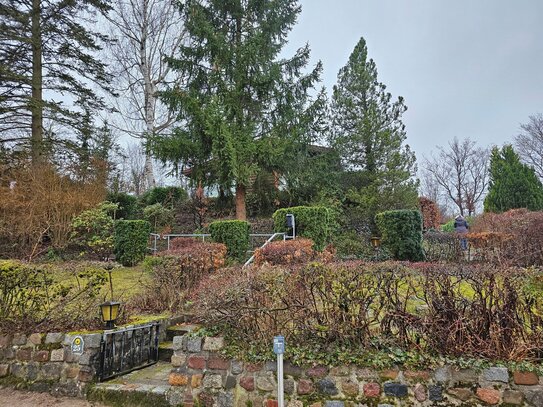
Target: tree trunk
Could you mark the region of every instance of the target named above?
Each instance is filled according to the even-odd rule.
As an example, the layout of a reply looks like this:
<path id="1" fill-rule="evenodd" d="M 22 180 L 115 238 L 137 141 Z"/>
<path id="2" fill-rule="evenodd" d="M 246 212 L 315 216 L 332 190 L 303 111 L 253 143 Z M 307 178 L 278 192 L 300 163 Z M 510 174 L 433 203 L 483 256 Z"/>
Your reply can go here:
<path id="1" fill-rule="evenodd" d="M 155 129 L 156 88 L 151 77 L 151 68 L 149 58 L 147 54 L 147 42 L 149 31 L 149 22 L 150 6 L 148 1 L 144 0 L 143 5 L 143 18 L 141 30 L 140 57 L 140 68 L 144 83 L 144 117 L 146 129 L 145 139 L 146 139 L 154 133 Z M 150 189 L 156 187 L 156 181 L 154 176 L 152 159 L 146 152 L 144 171 L 145 189 Z"/>
<path id="2" fill-rule="evenodd" d="M 144 173 L 145 185 L 145 189 L 151 189 L 155 187 L 156 185 L 156 181 L 154 176 L 153 165 L 152 159 L 150 155 L 146 154 L 145 157 Z"/>
<path id="3" fill-rule="evenodd" d="M 236 186 L 236 219 L 241 220 L 246 220 L 246 201 L 245 203 L 246 188 L 244 185 L 238 184 Z"/>
<path id="4" fill-rule="evenodd" d="M 42 51 L 41 14 L 41 7 L 40 0 L 32 0 L 32 22 L 31 35 L 32 57 L 32 95 L 30 103 L 31 117 L 31 152 L 33 165 L 41 162 L 43 157 L 43 104 L 42 89 L 43 85 L 42 72 Z"/>

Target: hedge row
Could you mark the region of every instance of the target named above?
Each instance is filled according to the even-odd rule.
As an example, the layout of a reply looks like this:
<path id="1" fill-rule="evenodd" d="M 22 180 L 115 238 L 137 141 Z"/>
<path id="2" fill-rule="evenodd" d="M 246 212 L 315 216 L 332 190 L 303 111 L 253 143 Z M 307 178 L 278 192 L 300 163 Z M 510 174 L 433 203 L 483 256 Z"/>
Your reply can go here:
<path id="1" fill-rule="evenodd" d="M 299 207 L 284 208 L 277 210 L 273 216 L 275 232 L 287 232 L 286 215 L 293 214 L 295 218 L 296 232 L 296 236 L 307 238 L 313 240 L 315 250 L 322 251 L 331 240 L 336 224 L 336 220 L 333 212 L 330 208 L 318 206 L 314 207 L 298 206 Z"/>
<path id="2" fill-rule="evenodd" d="M 216 242 L 225 244 L 227 248 L 227 252 L 229 257 L 242 261 L 245 259 L 249 248 L 250 238 L 249 233 L 250 229 L 250 225 L 248 222 L 239 220 L 214 221 L 209 225 L 209 229 L 212 239 Z"/>
<path id="3" fill-rule="evenodd" d="M 115 229 L 115 238 L 114 251 L 116 258 L 116 260 L 125 266 L 133 266 L 135 265 L 144 259 L 147 251 L 149 236 L 151 230 L 149 222 L 141 220 L 120 220 L 116 222 Z"/>
<path id="4" fill-rule="evenodd" d="M 420 212 L 415 210 L 396 210 L 392 211 L 387 211 L 376 215 L 376 223 L 381 235 L 381 242 L 383 246 L 391 252 L 395 259 L 400 260 L 421 261 L 425 259 L 422 243 L 422 217 Z"/>

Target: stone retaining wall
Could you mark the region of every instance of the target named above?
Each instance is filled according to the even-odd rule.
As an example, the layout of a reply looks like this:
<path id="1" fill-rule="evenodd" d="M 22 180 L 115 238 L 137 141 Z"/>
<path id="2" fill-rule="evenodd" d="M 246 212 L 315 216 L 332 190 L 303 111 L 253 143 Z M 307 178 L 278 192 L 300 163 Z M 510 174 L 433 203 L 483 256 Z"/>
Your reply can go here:
<path id="1" fill-rule="evenodd" d="M 299 367 L 286 362 L 284 366 L 284 384 L 286 405 L 292 407 L 310 406 L 317 407 L 378 406 L 382 407 L 397 406 L 486 406 L 491 405 L 524 406 L 543 406 L 543 380 L 532 372 L 511 372 L 502 367 L 493 367 L 478 371 L 471 369 L 462 369 L 446 366 L 433 370 L 414 371 L 399 369 L 380 371 L 352 366 L 330 368 L 323 366 Z M 218 354 L 224 345 L 223 338 L 174 337 L 173 368 L 169 377 L 170 385 L 176 386 L 180 405 L 195 406 L 197 399 L 201 406 L 217 406 L 221 407 L 236 406 L 272 407 L 277 406 L 276 398 L 277 392 L 276 363 L 255 364 L 225 359 Z"/>
<path id="2" fill-rule="evenodd" d="M 0 334 L 0 383 L 19 385 L 38 391 L 49 391 L 54 394 L 83 397 L 88 384 L 97 380 L 97 374 L 99 366 L 99 355 L 103 331 L 98 331 L 91 333 L 75 333 L 71 334 L 59 333 L 35 333 L 30 335 L 20 334 Z M 75 336 L 82 336 L 84 343 L 84 350 L 81 355 L 72 353 L 71 346 Z M 157 321 L 161 324 L 160 335 L 163 340 L 166 333 L 166 329 L 170 322 L 166 317 Z"/>
<path id="3" fill-rule="evenodd" d="M 71 343 L 76 336 L 62 333 L 35 333 L 27 336 L 23 334 L 0 335 L 0 380 L 5 383 L 18 384 L 23 384 L 32 390 L 47 391 L 63 395 L 81 396 L 86 384 L 94 380 L 96 372 L 99 351 L 102 333 L 81 334 L 84 341 L 84 353 L 80 355 L 71 353 Z"/>

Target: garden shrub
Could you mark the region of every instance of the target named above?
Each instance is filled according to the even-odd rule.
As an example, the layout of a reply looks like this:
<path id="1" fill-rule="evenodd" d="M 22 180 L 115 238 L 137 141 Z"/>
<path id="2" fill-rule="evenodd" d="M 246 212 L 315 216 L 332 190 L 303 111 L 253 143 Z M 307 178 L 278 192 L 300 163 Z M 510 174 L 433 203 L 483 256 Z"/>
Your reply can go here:
<path id="1" fill-rule="evenodd" d="M 477 217 L 474 221 L 468 236 L 470 242 L 477 250 L 476 255 L 483 260 L 519 266 L 543 266 L 543 211 L 534 212 L 523 209 L 515 209 L 500 214 L 492 213 L 486 213 Z"/>
<path id="2" fill-rule="evenodd" d="M 266 247 L 255 250 L 255 264 L 260 265 L 267 263 L 271 265 L 282 265 L 305 264 L 311 261 L 316 260 L 327 262 L 332 260 L 335 254 L 335 247 L 329 246 L 322 252 L 318 252 L 313 249 L 314 243 L 309 239 L 300 238 L 294 240 L 278 241 L 269 243 Z"/>
<path id="3" fill-rule="evenodd" d="M 338 258 L 346 260 L 361 259 L 368 261 L 374 262 L 391 260 L 392 257 L 389 251 L 383 247 L 374 248 L 371 243 L 369 237 L 359 235 L 354 231 L 344 233 L 334 236 L 334 246 L 337 252 Z"/>
<path id="4" fill-rule="evenodd" d="M 247 250 L 249 249 L 250 239 L 250 226 L 249 222 L 238 220 L 213 221 L 209 226 L 209 230 L 212 238 L 215 242 L 225 244 L 227 248 L 228 256 L 238 260 L 243 261 L 247 255 Z"/>
<path id="5" fill-rule="evenodd" d="M 118 220 L 115 225 L 115 248 L 114 246 L 116 261 L 125 266 L 134 266 L 145 258 L 148 248 L 149 237 L 151 230 L 149 222 L 141 220 Z"/>
<path id="6" fill-rule="evenodd" d="M 419 209 L 420 209 L 423 221 L 423 230 L 428 230 L 432 229 L 437 230 L 439 227 L 441 219 L 440 212 L 438 205 L 432 200 L 428 198 L 424 197 L 419 197 Z"/>
<path id="7" fill-rule="evenodd" d="M 151 275 L 150 283 L 145 287 L 143 294 L 134 301 L 138 309 L 146 311 L 161 312 L 165 310 L 176 311 L 180 310 L 184 306 L 189 291 L 206 275 L 224 266 L 226 258 L 226 248 L 225 244 L 203 242 L 186 238 L 176 238 L 170 242 L 171 250 L 160 253 L 156 256 L 145 258 L 143 265 L 145 271 Z"/>
<path id="8" fill-rule="evenodd" d="M 80 247 L 83 251 L 82 253 L 101 260 L 108 260 L 113 253 L 115 240 L 114 236 L 115 222 L 113 216 L 118 207 L 116 203 L 103 202 L 96 207 L 85 211 L 74 218 L 71 224 L 73 230 L 70 241 Z"/>
<path id="9" fill-rule="evenodd" d="M 20 257 L 31 259 L 47 251 L 49 247 L 62 251 L 68 244 L 72 230 L 71 225 L 72 219 L 87 209 L 93 207 L 105 199 L 105 192 L 104 183 L 94 179 L 87 182 L 77 182 L 64 174 L 59 173 L 52 165 L 44 164 L 38 168 L 34 165 L 30 165 L 14 170 L 3 170 L 0 175 L 0 257 Z"/>
<path id="10" fill-rule="evenodd" d="M 426 231 L 423 236 L 423 247 L 426 261 L 430 262 L 451 261 L 458 261 L 463 259 L 463 250 L 461 249 L 460 236 L 454 233 L 447 233 L 436 231 Z"/>
<path id="11" fill-rule="evenodd" d="M 36 266 L 12 260 L 0 261 L 0 332 L 7 332 L 16 328 L 25 332 L 33 332 L 50 329 L 63 329 L 92 327 L 96 321 L 99 299 L 98 295 L 106 280 L 105 270 L 85 265 L 68 271 L 69 278 L 64 278 L 59 283 L 51 270 L 42 266 Z"/>
<path id="12" fill-rule="evenodd" d="M 165 207 L 162 204 L 158 203 L 145 207 L 143 211 L 143 216 L 150 224 L 153 232 L 158 233 L 162 231 L 166 227 L 172 224 L 174 220 L 174 215 L 173 210 L 169 209 Z"/>
<path id="13" fill-rule="evenodd" d="M 138 203 L 137 197 L 123 192 L 110 192 L 107 196 L 107 201 L 113 203 L 117 204 L 117 209 L 115 213 L 115 219 L 126 219 L 128 220 L 135 219 L 138 217 Z"/>
<path id="14" fill-rule="evenodd" d="M 173 209 L 177 207 L 188 199 L 188 194 L 183 188 L 179 187 L 171 186 L 165 187 L 156 187 L 149 190 L 144 193 L 140 198 L 143 205 L 146 206 L 153 205 L 158 203 L 168 208 Z"/>
<path id="15" fill-rule="evenodd" d="M 516 269 L 477 265 L 432 265 L 417 263 L 412 266 L 393 262 L 377 263 L 349 262 L 324 265 L 313 263 L 304 267 L 263 267 L 248 274 L 241 270 L 224 269 L 203 279 L 192 296 L 198 318 L 207 325 L 218 327 L 237 348 L 253 354 L 267 350 L 274 334 L 281 331 L 290 345 L 290 356 L 302 362 L 353 363 L 364 356 L 372 365 L 378 352 L 389 356 L 393 364 L 403 363 L 407 352 L 416 349 L 426 355 L 440 355 L 444 357 L 483 358 L 494 360 L 534 361 L 539 359 L 543 340 L 543 327 L 540 316 L 543 311 L 543 273 L 534 269 Z M 431 358 L 417 358 L 414 363 L 428 363 Z"/>
<path id="16" fill-rule="evenodd" d="M 395 259 L 399 260 L 420 261 L 424 260 L 424 254 L 422 244 L 422 219 L 420 211 L 410 210 L 395 210 L 380 213 L 376 215 L 376 222 L 381 234 L 381 244 L 391 252 Z"/>
<path id="17" fill-rule="evenodd" d="M 299 207 L 283 208 L 278 210 L 273 214 L 275 232 L 287 232 L 286 215 L 291 214 L 295 215 L 296 233 L 297 236 L 307 238 L 313 240 L 315 249 L 321 251 L 330 243 L 337 224 L 333 211 L 329 208 L 321 206 L 310 207 L 306 206 L 297 206 Z"/>

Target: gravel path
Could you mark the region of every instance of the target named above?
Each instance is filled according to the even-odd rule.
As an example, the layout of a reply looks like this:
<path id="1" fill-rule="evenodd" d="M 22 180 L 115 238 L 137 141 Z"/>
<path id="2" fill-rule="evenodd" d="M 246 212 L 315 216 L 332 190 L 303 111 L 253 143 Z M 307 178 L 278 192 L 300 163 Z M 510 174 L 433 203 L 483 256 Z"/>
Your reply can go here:
<path id="1" fill-rule="evenodd" d="M 39 393 L 16 390 L 9 388 L 0 388 L 0 406 L 4 407 L 85 407 L 105 407 L 101 404 L 91 403 L 81 399 L 65 397 L 57 398 L 45 393 Z"/>

